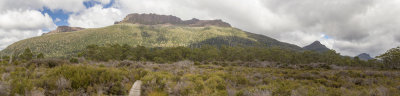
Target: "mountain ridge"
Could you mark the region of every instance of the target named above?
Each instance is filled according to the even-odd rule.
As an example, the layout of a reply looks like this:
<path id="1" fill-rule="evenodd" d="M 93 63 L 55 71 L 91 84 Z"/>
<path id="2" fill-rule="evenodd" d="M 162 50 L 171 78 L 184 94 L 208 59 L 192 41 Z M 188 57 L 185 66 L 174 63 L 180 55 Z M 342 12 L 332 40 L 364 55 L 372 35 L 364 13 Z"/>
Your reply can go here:
<path id="1" fill-rule="evenodd" d="M 17 54 L 23 52 L 24 48 L 29 48 L 34 52 L 42 53 L 46 54 L 45 57 L 63 57 L 75 55 L 89 45 L 96 44 L 94 45 L 115 44 L 127 44 L 133 46 L 139 45 L 147 47 L 175 47 L 179 46 L 188 47 L 198 47 L 202 45 L 214 45 L 219 46 L 223 45 L 234 46 L 272 47 L 276 46 L 281 48 L 293 50 L 303 50 L 301 47 L 291 44 L 279 41 L 264 35 L 256 34 L 244 31 L 231 27 L 224 27 L 211 25 L 203 26 L 191 26 L 173 25 L 157 24 L 153 25 L 137 24 L 127 22 L 123 23 L 117 23 L 110 26 L 99 28 L 91 28 L 70 32 L 59 32 L 56 34 L 49 34 L 22 40 L 10 45 L 0 52 L 0 54 L 11 54 L 15 52 Z"/>
<path id="2" fill-rule="evenodd" d="M 169 25 L 167 24 L 174 25 L 184 26 L 197 27 L 215 26 L 222 27 L 231 27 L 231 25 L 230 24 L 218 19 L 219 20 L 201 20 L 194 18 L 190 20 L 181 20 L 181 18 L 174 16 L 170 15 L 166 15 L 148 14 L 142 14 L 134 13 L 126 16 L 122 21 L 116 22 L 113 24 L 128 23 L 136 24 L 151 25 L 160 25 L 158 24 L 165 25 Z"/>

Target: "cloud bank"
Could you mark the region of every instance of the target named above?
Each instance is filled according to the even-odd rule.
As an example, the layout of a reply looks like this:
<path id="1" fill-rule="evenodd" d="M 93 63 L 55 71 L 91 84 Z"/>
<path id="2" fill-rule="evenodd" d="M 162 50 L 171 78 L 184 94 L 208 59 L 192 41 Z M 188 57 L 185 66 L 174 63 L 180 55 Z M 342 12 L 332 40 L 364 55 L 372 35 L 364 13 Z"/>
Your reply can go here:
<path id="1" fill-rule="evenodd" d="M 123 19 L 122 14 L 122 13 L 119 9 L 113 8 L 104 8 L 100 5 L 97 5 L 84 11 L 79 14 L 72 14 L 68 20 L 68 23 L 73 27 L 93 28 L 96 28 L 108 26 L 112 24 L 116 21 L 119 21 Z"/>
<path id="2" fill-rule="evenodd" d="M 31 37 L 40 35 L 44 32 L 41 30 L 48 30 L 55 29 L 56 26 L 48 14 L 42 14 L 38 11 L 34 10 L 27 10 L 23 11 L 21 10 L 18 10 L 14 11 L 10 11 L 0 12 L 0 48 L 4 48 L 9 45 L 19 40 L 20 40 Z"/>
<path id="3" fill-rule="evenodd" d="M 42 8 L 48 8 L 52 10 L 62 10 L 66 12 L 78 13 L 87 10 L 83 2 L 91 1 L 89 0 L 1 0 L 0 3 L 0 50 L 4 49 L 9 45 L 17 41 L 36 36 L 40 36 L 44 32 L 55 29 L 56 27 L 51 17 L 46 13 L 42 13 L 39 11 L 44 9 Z M 110 2 L 110 0 L 95 0 L 96 2 L 100 2 L 100 4 L 106 4 Z M 55 22 L 62 21 L 60 20 L 55 20 Z"/>

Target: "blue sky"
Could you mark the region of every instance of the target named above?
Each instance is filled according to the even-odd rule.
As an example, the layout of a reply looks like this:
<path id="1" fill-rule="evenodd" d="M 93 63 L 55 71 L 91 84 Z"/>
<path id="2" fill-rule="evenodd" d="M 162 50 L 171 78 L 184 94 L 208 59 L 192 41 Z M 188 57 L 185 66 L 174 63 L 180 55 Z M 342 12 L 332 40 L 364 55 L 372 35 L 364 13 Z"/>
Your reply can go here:
<path id="1" fill-rule="evenodd" d="M 62 10 L 55 10 L 53 11 L 49 9 L 46 7 L 44 7 L 42 11 L 41 9 L 40 11 L 42 14 L 46 14 L 47 13 L 52 19 L 54 23 L 58 26 L 67 26 L 69 25 L 67 20 L 68 20 L 70 14 L 73 14 L 70 12 L 65 12 Z M 62 21 L 56 21 L 56 19 L 60 19 Z"/>

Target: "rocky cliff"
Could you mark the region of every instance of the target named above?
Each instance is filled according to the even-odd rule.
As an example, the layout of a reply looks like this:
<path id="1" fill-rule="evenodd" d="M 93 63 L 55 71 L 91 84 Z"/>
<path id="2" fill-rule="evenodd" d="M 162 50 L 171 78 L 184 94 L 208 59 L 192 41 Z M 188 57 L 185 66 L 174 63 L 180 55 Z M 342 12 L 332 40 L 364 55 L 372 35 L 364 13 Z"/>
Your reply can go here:
<path id="1" fill-rule="evenodd" d="M 56 30 L 51 31 L 47 33 L 42 34 L 45 35 L 58 33 L 67 32 L 77 31 L 82 30 L 85 28 L 76 27 L 62 26 L 58 26 Z"/>
<path id="2" fill-rule="evenodd" d="M 115 24 L 124 23 L 142 24 L 145 25 L 165 25 L 163 24 L 170 25 L 186 26 L 195 27 L 201 27 L 210 26 L 227 27 L 231 27 L 231 25 L 221 20 L 201 20 L 194 18 L 190 20 L 182 20 L 179 18 L 175 16 L 170 15 L 166 15 L 148 14 L 141 14 L 133 13 L 135 14 L 130 14 L 126 16 L 123 20 L 119 22 L 115 22 Z"/>

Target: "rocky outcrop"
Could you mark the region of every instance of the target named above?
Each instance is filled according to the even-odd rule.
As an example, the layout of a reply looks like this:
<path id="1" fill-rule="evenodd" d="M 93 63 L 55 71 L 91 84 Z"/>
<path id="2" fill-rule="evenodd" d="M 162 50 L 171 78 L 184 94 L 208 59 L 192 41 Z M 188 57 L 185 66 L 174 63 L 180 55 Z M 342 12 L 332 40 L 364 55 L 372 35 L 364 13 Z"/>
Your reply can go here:
<path id="1" fill-rule="evenodd" d="M 47 33 L 42 34 L 45 35 L 58 33 L 67 32 L 77 31 L 82 30 L 85 28 L 76 27 L 62 26 L 58 26 L 56 30 L 51 31 Z"/>
<path id="2" fill-rule="evenodd" d="M 148 14 L 140 14 L 134 13 L 136 14 L 130 14 L 126 16 L 123 20 L 119 22 L 115 22 L 115 24 L 124 23 L 142 24 L 145 25 L 175 25 L 182 26 L 199 27 L 212 26 L 227 27 L 231 27 L 231 25 L 221 20 L 201 20 L 194 18 L 190 20 L 186 20 L 184 21 L 179 18 L 175 16 L 170 15 L 166 15 Z"/>
<path id="3" fill-rule="evenodd" d="M 179 24 L 182 20 L 179 18 L 175 16 L 168 15 L 164 15 L 148 14 L 130 14 L 126 16 L 121 22 L 118 22 L 115 24 L 120 23 L 126 23 L 141 24 L 148 25 L 165 24 Z"/>

